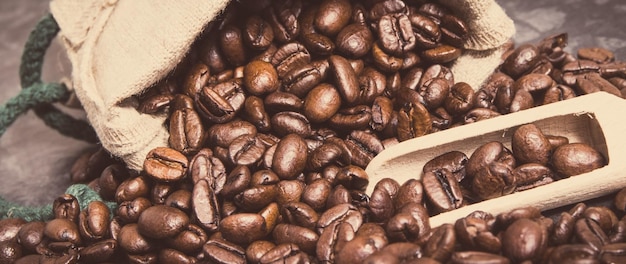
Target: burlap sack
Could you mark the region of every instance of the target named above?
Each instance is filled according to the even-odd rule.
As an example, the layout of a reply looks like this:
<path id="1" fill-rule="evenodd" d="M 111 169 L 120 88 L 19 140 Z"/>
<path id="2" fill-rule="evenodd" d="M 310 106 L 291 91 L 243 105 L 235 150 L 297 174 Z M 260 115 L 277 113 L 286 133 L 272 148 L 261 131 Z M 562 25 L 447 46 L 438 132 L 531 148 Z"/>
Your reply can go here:
<path id="1" fill-rule="evenodd" d="M 140 93 L 162 78 L 181 62 L 191 44 L 213 18 L 228 4 L 228 0 L 192 0 L 170 1 L 136 0 L 51 0 L 51 12 L 61 28 L 60 35 L 73 67 L 71 84 L 87 113 L 87 117 L 97 133 L 104 148 L 114 155 L 123 159 L 131 169 L 140 170 L 148 151 L 158 146 L 168 146 L 168 133 L 164 124 L 166 117 L 141 114 L 135 110 L 133 96 Z M 501 50 L 497 49 L 514 34 L 514 24 L 494 0 L 440 0 L 466 20 L 472 33 L 465 46 L 467 50 L 452 68 L 456 81 L 464 81 L 477 88 L 500 62 Z"/>

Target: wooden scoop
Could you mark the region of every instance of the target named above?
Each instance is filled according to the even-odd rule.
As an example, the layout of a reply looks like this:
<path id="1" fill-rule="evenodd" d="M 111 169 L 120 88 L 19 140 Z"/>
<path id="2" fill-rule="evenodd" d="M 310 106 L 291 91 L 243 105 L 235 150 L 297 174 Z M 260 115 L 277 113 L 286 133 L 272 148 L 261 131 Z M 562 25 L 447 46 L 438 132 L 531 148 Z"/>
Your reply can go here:
<path id="1" fill-rule="evenodd" d="M 371 181 L 366 192 L 371 194 L 376 183 L 383 178 L 393 178 L 401 184 L 412 178 L 421 178 L 423 165 L 433 158 L 444 153 L 455 150 L 464 152 L 469 158 L 476 148 L 490 141 L 500 141 L 510 149 L 512 134 L 518 126 L 533 122 L 544 134 L 566 136 L 571 143 L 580 142 L 588 144 L 603 154 L 609 163 L 605 166 L 589 172 L 523 191 L 469 205 L 431 217 L 430 224 L 434 227 L 446 223 L 452 223 L 476 210 L 488 212 L 494 215 L 522 207 L 534 206 L 542 210 L 546 210 L 602 196 L 626 187 L 626 100 L 604 92 L 598 92 L 493 118 L 427 135 L 402 142 L 383 151 L 370 162 L 366 169 Z"/>

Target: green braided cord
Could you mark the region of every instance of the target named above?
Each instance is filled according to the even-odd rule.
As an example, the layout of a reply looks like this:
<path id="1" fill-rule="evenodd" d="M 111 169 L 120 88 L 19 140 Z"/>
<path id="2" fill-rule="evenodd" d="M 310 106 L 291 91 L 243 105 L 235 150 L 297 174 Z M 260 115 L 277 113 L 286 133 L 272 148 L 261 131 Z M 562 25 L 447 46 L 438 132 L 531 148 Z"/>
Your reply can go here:
<path id="1" fill-rule="evenodd" d="M 22 55 L 20 68 L 19 70 L 21 85 L 24 89 L 38 83 L 42 83 L 41 79 L 43 63 L 46 51 L 57 34 L 60 30 L 58 25 L 50 13 L 43 18 L 39 22 L 31 33 L 25 45 L 24 51 Z M 60 111 L 47 102 L 33 107 L 36 114 L 43 120 L 45 124 L 53 128 L 62 134 L 73 138 L 83 140 L 92 143 L 96 143 L 98 139 L 96 134 L 92 127 L 86 122 L 82 120 L 76 119 Z"/>
<path id="2" fill-rule="evenodd" d="M 54 218 L 52 204 L 36 207 L 29 207 L 17 205 L 0 198 L 0 219 L 15 218 L 20 218 L 29 222 L 32 221 L 47 221 Z M 102 201 L 105 203 L 110 210 L 112 216 L 117 208 L 117 204 L 114 202 L 104 201 L 100 197 L 97 193 L 85 184 L 74 184 L 67 188 L 65 193 L 74 196 L 77 200 L 82 210 L 86 208 L 91 201 Z"/>
<path id="3" fill-rule="evenodd" d="M 67 97 L 68 94 L 66 89 L 63 84 L 49 83 L 50 84 L 35 83 L 35 84 L 22 90 L 18 95 L 8 100 L 5 104 L 0 106 L 0 137 L 4 134 L 10 125 L 16 120 L 18 116 L 24 113 L 31 108 L 39 104 L 61 100 Z"/>

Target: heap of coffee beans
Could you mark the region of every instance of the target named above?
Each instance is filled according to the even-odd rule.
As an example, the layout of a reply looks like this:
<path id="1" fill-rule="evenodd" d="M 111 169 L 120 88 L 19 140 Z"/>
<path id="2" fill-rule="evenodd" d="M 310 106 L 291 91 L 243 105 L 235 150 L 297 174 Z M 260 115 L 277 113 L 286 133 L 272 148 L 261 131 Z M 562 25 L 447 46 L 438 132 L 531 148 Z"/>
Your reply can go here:
<path id="1" fill-rule="evenodd" d="M 374 156 L 391 144 L 452 127 L 596 91 L 606 91 L 618 94 L 626 88 L 626 64 L 615 61 L 611 52 L 601 48 L 581 49 L 576 57 L 564 51 L 567 35 L 552 35 L 536 45 L 524 44 L 507 52 L 502 65 L 481 88 L 455 82 L 448 67 L 462 52 L 462 43 L 471 32 L 454 12 L 434 2 L 390 0 L 376 1 L 325 0 L 317 1 L 286 0 L 234 1 L 197 42 L 186 60 L 167 78 L 137 98 L 138 109 L 147 114 L 168 115 L 169 147 L 154 149 L 147 155 L 142 172 L 128 171 L 123 164 L 101 149 L 84 153 L 71 170 L 72 181 L 87 183 L 104 198 L 119 205 L 113 212 L 98 201 L 81 210 L 75 197 L 65 194 L 54 201 L 54 219 L 46 222 L 11 219 L 0 220 L 0 262 L 5 263 L 332 263 L 455 263 L 566 262 L 574 258 L 608 262 L 624 256 L 626 221 L 622 219 L 626 193 L 615 196 L 616 209 L 578 206 L 555 220 L 543 217 L 536 209 L 526 208 L 497 216 L 476 212 L 452 225 L 431 228 L 427 219 L 432 206 L 426 203 L 424 187 L 417 179 L 401 184 L 390 178 L 378 182 L 371 198 L 364 191 L 370 180 L 363 169 Z"/>
<path id="2" fill-rule="evenodd" d="M 465 153 L 458 151 L 451 151 L 440 155 L 430 160 L 424 165 L 420 180 L 414 179 L 407 181 L 402 186 L 395 184 L 391 189 L 388 183 L 376 185 L 372 193 L 369 206 L 374 219 L 383 219 L 387 216 L 393 214 L 394 208 L 389 205 L 394 198 L 407 202 L 426 203 L 430 216 L 459 208 L 466 205 L 547 184 L 557 180 L 588 172 L 606 165 L 606 160 L 600 152 L 585 143 L 570 143 L 567 137 L 552 135 L 544 135 L 538 127 L 531 123 L 517 127 L 511 138 L 511 150 L 499 141 L 491 141 L 476 148 L 469 158 Z M 412 191 L 417 193 L 407 196 L 403 193 Z M 395 197 L 402 193 L 402 198 Z"/>

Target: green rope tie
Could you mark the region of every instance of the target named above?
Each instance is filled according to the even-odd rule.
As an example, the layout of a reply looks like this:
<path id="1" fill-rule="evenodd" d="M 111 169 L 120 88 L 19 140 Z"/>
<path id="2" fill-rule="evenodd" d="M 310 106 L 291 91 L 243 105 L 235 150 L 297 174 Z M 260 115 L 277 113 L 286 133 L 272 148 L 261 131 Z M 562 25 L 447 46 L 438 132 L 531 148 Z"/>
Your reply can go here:
<path id="1" fill-rule="evenodd" d="M 60 29 L 58 25 L 50 13 L 41 19 L 36 26 L 27 39 L 22 57 L 19 71 L 21 86 L 25 88 L 42 82 L 42 71 L 45 53 Z M 42 103 L 32 107 L 37 116 L 43 120 L 45 124 L 66 136 L 92 143 L 98 142 L 98 138 L 92 127 L 86 122 L 82 120 L 76 119 L 60 111 L 49 103 Z"/>
<path id="2" fill-rule="evenodd" d="M 31 109 L 49 126 L 55 129 L 64 135 L 94 143 L 98 141 L 97 137 L 91 126 L 86 122 L 72 118 L 55 108 L 52 103 L 68 99 L 69 93 L 64 84 L 52 83 L 41 83 L 41 71 L 45 52 L 60 29 L 51 15 L 47 15 L 39 22 L 26 43 L 20 67 L 20 74 L 22 89 L 18 95 L 10 99 L 4 104 L 0 106 L 0 137 L 4 134 L 10 125 L 21 115 Z M 27 221 L 46 221 L 54 218 L 52 204 L 36 207 L 22 206 L 8 201 L 0 196 L 0 219 L 13 218 L 21 218 Z M 79 203 L 81 210 L 85 208 L 93 201 L 102 201 L 100 195 L 85 184 L 73 184 L 65 192 L 76 197 Z M 104 202 L 113 213 L 117 207 L 116 202 Z"/>

